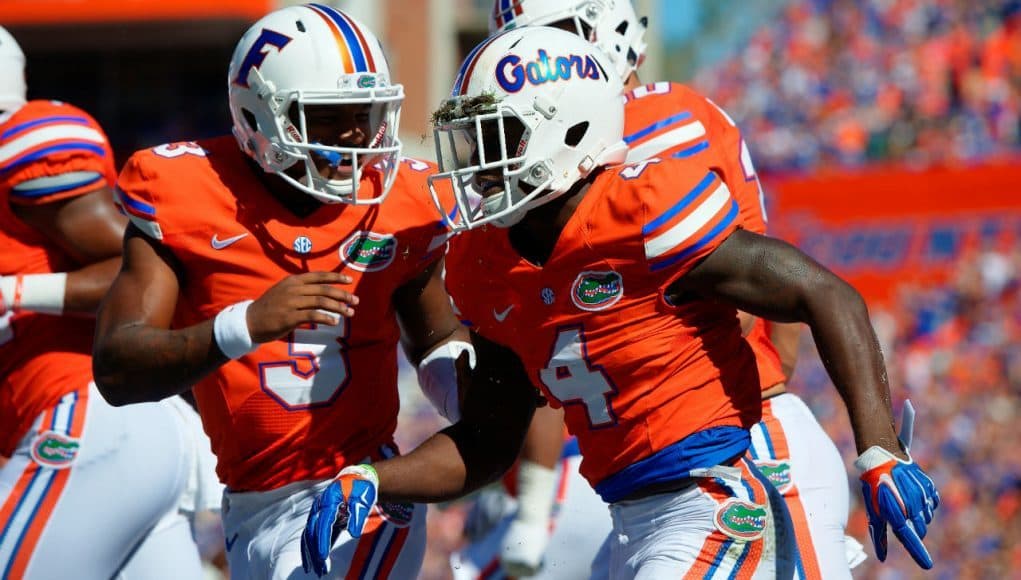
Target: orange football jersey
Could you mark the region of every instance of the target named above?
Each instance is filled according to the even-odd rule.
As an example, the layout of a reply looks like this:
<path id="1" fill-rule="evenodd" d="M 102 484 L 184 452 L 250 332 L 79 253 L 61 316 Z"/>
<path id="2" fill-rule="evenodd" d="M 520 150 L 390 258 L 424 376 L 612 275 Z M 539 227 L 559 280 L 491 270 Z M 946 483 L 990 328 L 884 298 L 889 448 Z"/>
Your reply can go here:
<path id="1" fill-rule="evenodd" d="M 205 430 L 217 455 L 219 477 L 233 490 L 269 490 L 295 481 L 333 477 L 343 466 L 377 456 L 378 448 L 392 443 L 399 405 L 397 387 L 397 347 L 400 334 L 390 296 L 442 254 L 445 237 L 427 192 L 427 175 L 434 170 L 430 163 L 404 159 L 389 197 L 379 206 L 322 205 L 306 218 L 296 217 L 266 190 L 231 136 L 204 141 L 166 145 L 136 153 L 122 170 L 117 189 L 118 199 L 134 224 L 169 250 L 180 264 L 181 289 L 174 325 L 182 328 L 213 317 L 223 308 L 244 299 L 256 299 L 285 276 L 310 271 L 344 271 L 356 279 L 348 288 L 360 297 L 356 316 L 334 327 L 312 325 L 295 330 L 288 338 L 261 345 L 250 354 L 226 363 L 194 388 Z M 360 187 L 379 187 L 378 175 L 367 172 Z"/>
<path id="2" fill-rule="evenodd" d="M 606 493 L 599 484 L 632 465 L 663 458 L 661 452 L 693 434 L 730 426 L 731 443 L 721 461 L 743 452 L 747 445 L 746 429 L 759 420 L 761 406 L 753 354 L 741 336 L 735 309 L 705 300 L 673 305 L 663 296 L 668 286 L 716 248 L 738 226 L 738 206 L 717 174 L 698 163 L 685 160 L 651 160 L 607 169 L 596 178 L 563 231 L 547 263 L 540 268 L 521 258 L 510 242 L 507 230 L 487 226 L 452 239 L 447 259 L 446 283 L 461 316 L 481 334 L 511 347 L 521 357 L 529 373 L 555 407 L 564 406 L 567 429 L 577 437 L 583 459 L 580 471 L 609 502 L 619 493 Z M 668 474 L 674 480 L 688 472 Z"/>
<path id="3" fill-rule="evenodd" d="M 766 230 L 766 215 L 761 187 L 747 146 L 734 122 L 718 107 L 708 99 L 684 85 L 666 82 L 658 82 L 634 89 L 625 95 L 625 140 L 629 146 L 628 162 L 633 162 L 655 157 L 692 158 L 708 165 L 722 176 L 739 205 L 741 226 L 745 229 L 763 235 Z M 746 338 L 755 352 L 762 389 L 767 389 L 785 380 L 777 351 L 768 336 L 764 322 L 758 318 Z"/>
<path id="4" fill-rule="evenodd" d="M 30 274 L 64 272 L 79 268 L 73 258 L 43 234 L 17 218 L 10 206 L 44 204 L 86 193 L 103 186 L 112 186 L 116 175 L 113 156 L 105 134 L 93 118 L 78 108 L 55 101 L 31 101 L 5 118 L 0 117 L 0 248 L 0 275 Z M 91 375 L 91 350 L 94 322 L 86 318 L 53 316 L 22 311 L 0 315 L 7 318 L 7 324 L 0 324 L 0 454 L 8 456 L 38 414 L 68 392 L 86 385 Z M 36 184 L 30 189 L 19 187 L 34 179 Z"/>

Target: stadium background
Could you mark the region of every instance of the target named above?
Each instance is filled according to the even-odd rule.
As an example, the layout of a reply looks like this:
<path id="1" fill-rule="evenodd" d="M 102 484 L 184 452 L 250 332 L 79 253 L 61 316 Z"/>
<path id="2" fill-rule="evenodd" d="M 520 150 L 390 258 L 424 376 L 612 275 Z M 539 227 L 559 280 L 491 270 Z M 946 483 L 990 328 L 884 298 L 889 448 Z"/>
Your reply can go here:
<path id="1" fill-rule="evenodd" d="M 1021 441 L 1016 424 L 1021 417 L 1021 162 L 1021 2 L 1006 0 L 638 0 L 638 12 L 650 16 L 649 53 L 642 79 L 690 82 L 733 114 L 750 144 L 766 193 L 772 233 L 796 244 L 852 281 L 866 295 L 887 359 L 896 408 L 909 396 L 920 411 L 913 451 L 935 478 L 944 499 L 926 541 L 936 560 L 935 570 L 923 575 L 898 547 L 884 566 L 871 559 L 854 573 L 857 578 L 1021 578 Z M 93 113 L 108 132 L 120 162 L 136 148 L 229 131 L 224 77 L 231 50 L 243 30 L 264 12 L 290 2 L 239 0 L 158 2 L 149 0 L 6 0 L 0 3 L 0 22 L 18 38 L 28 56 L 29 97 L 64 99 Z M 407 151 L 432 158 L 427 116 L 448 90 L 460 59 L 485 33 L 488 0 L 327 1 L 352 13 L 375 30 L 390 52 L 392 71 L 408 92 L 400 125 Z M 851 465 L 855 453 L 844 411 L 806 334 L 792 389 L 807 400 Z M 447 578 L 446 555 L 458 545 L 465 503 L 431 510 L 429 551 L 422 578 Z M 441 424 L 404 372 L 400 439 L 407 449 Z M 868 545 L 865 517 L 856 501 L 848 531 Z M 215 524 L 203 527 L 203 540 L 211 559 L 220 545 Z"/>

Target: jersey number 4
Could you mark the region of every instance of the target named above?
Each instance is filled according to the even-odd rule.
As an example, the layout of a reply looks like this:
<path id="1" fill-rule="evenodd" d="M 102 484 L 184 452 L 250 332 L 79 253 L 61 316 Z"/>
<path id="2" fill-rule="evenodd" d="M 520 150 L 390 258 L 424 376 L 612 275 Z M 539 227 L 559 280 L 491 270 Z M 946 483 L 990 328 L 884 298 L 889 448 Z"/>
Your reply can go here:
<path id="1" fill-rule="evenodd" d="M 330 403 L 349 382 L 348 362 L 344 342 L 347 332 L 347 318 L 341 317 L 337 326 L 313 325 L 296 328 L 288 338 L 288 359 L 259 363 L 259 372 L 263 390 L 288 410 L 297 410 Z"/>
<path id="2" fill-rule="evenodd" d="M 591 428 L 603 428 L 616 424 L 616 417 L 611 406 L 611 398 L 617 393 L 617 389 L 603 367 L 589 363 L 583 327 L 577 326 L 560 328 L 558 333 L 551 357 L 546 367 L 540 371 L 540 378 L 550 393 L 563 405 L 576 404 L 584 404 Z"/>

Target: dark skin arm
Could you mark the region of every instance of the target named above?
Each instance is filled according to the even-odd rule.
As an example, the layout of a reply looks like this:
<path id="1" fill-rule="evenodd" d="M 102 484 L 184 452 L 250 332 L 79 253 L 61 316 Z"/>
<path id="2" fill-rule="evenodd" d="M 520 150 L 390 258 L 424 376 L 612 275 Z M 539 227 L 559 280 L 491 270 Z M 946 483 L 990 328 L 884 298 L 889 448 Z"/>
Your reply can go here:
<path id="1" fill-rule="evenodd" d="M 903 459 L 907 458 L 897 440 L 884 361 L 863 300 L 859 293 L 834 274 L 789 244 L 739 229 L 698 265 L 672 285 L 668 291 L 677 300 L 693 295 L 708 299 L 725 301 L 744 311 L 772 320 L 808 323 L 823 362 L 848 409 L 859 454 L 875 444 Z"/>
<path id="2" fill-rule="evenodd" d="M 438 502 L 456 499 L 494 481 L 509 469 L 517 457 L 539 399 L 538 394 L 519 359 L 508 349 L 472 332 L 471 338 L 476 351 L 477 365 L 468 373 L 466 364 L 459 369 L 459 377 L 469 377 L 470 388 L 466 389 L 459 422 L 432 436 L 409 454 L 373 464 L 379 476 L 380 501 Z"/>
<path id="3" fill-rule="evenodd" d="M 169 329 L 180 291 L 175 258 L 167 250 L 130 225 L 125 237 L 123 266 L 100 310 L 93 355 L 93 371 L 98 388 L 108 402 L 117 406 L 140 402 L 156 401 L 181 393 L 227 361 L 213 338 L 213 318 L 185 328 Z M 335 286 L 352 282 L 347 275 L 331 272 L 311 272 L 286 277 L 268 290 L 248 308 L 247 322 L 253 342 L 260 343 L 284 337 L 301 324 L 310 323 L 336 325 L 335 318 L 319 309 L 345 316 L 353 315 L 357 298 Z"/>
<path id="4" fill-rule="evenodd" d="M 770 338 L 779 355 L 783 374 L 789 383 L 793 375 L 793 372 L 796 366 L 801 334 L 801 324 L 772 323 L 770 330 Z"/>
<path id="5" fill-rule="evenodd" d="M 780 358 L 782 372 L 789 382 L 796 364 L 798 347 L 800 340 L 801 324 L 796 324 L 772 322 L 770 326 L 770 339 Z M 757 317 L 746 312 L 739 311 L 738 315 L 741 325 L 743 335 L 747 336 L 752 329 Z"/>
<path id="6" fill-rule="evenodd" d="M 55 243 L 76 261 L 80 268 L 69 272 L 65 289 L 64 312 L 93 315 L 120 267 L 121 242 L 127 219 L 116 210 L 112 202 L 112 192 L 105 186 L 85 194 L 49 203 L 30 206 L 11 204 L 12 211 L 18 218 L 36 229 Z"/>
<path id="7" fill-rule="evenodd" d="M 392 299 L 402 332 L 402 344 L 409 360 L 416 364 L 427 354 L 437 346 L 451 340 L 470 341 L 468 330 L 462 325 L 452 309 L 442 276 L 442 260 L 437 260 L 425 268 L 422 273 L 396 290 Z"/>
<path id="8" fill-rule="evenodd" d="M 462 418 L 458 423 L 431 437 L 410 454 L 375 464 L 380 480 L 381 498 L 387 501 L 441 501 L 460 497 L 495 480 L 512 465 L 520 449 L 537 401 L 537 393 L 528 380 L 523 367 L 512 352 L 467 330 L 454 314 L 442 277 L 442 261 L 429 266 L 420 276 L 406 284 L 395 293 L 393 299 L 402 331 L 403 345 L 410 361 L 416 363 L 437 346 L 449 340 L 471 341 L 476 349 L 476 365 L 474 370 L 469 368 L 466 353 L 457 362 Z"/>
<path id="9" fill-rule="evenodd" d="M 521 453 L 521 459 L 549 468 L 554 469 L 559 461 L 564 444 L 564 417 L 563 410 L 545 406 L 537 409 L 528 430 Z"/>

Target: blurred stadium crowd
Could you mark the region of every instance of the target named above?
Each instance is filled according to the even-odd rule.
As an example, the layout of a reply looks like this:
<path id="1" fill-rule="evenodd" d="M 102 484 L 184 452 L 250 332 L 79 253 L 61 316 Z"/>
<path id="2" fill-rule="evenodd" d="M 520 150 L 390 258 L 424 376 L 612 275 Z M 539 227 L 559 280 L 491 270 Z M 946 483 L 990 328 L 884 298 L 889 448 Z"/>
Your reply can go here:
<path id="1" fill-rule="evenodd" d="M 911 453 L 922 463 L 933 466 L 932 475 L 940 490 L 943 503 L 926 542 L 941 563 L 934 571 L 937 578 L 1016 578 L 1021 565 L 1021 449 L 1016 444 L 1016 427 L 1021 410 L 1021 247 L 980 250 L 960 257 L 955 282 L 944 287 L 903 287 L 891 306 L 873 311 L 873 318 L 886 357 L 895 399 L 911 398 L 920 412 Z M 853 455 L 854 444 L 844 411 L 815 352 L 803 351 L 791 387 L 806 400 L 847 459 Z M 885 565 L 871 558 L 855 573 L 856 577 L 891 579 L 920 574 L 902 554 L 893 552 Z M 848 532 L 864 542 L 869 532 L 859 495 L 854 493 Z M 811 340 L 802 340 L 802 349 L 811 349 Z"/>
<path id="2" fill-rule="evenodd" d="M 1021 2 L 997 0 L 793 0 L 774 21 L 758 30 L 739 52 L 721 64 L 701 70 L 693 83 L 735 117 L 750 141 L 760 170 L 804 169 L 827 163 L 854 165 L 881 159 L 923 165 L 941 162 L 965 162 L 1001 154 L 1018 148 L 1021 107 Z"/>

